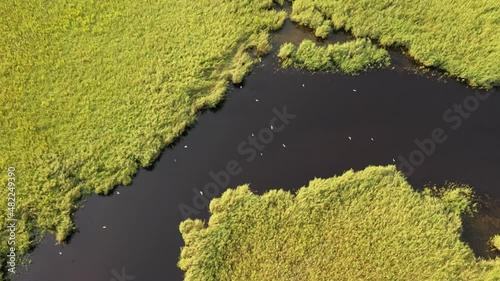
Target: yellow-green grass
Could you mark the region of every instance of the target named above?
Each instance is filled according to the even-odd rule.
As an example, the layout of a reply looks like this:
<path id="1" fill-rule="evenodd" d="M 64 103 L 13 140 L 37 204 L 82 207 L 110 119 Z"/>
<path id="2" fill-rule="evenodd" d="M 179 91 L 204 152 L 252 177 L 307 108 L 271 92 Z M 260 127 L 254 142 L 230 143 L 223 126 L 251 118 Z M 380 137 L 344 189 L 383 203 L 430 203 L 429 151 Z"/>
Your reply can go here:
<path id="1" fill-rule="evenodd" d="M 260 196 L 252 193 L 247 185 L 228 190 L 219 198 L 212 200 L 210 204 L 211 217 L 207 223 L 197 220 L 189 219 L 181 223 L 180 230 L 185 242 L 178 265 L 185 272 L 185 281 L 258 280 L 317 280 L 451 280 L 500 280 L 500 260 L 482 260 L 475 258 L 471 249 L 461 240 L 462 216 L 473 211 L 472 190 L 468 187 L 456 187 L 445 190 L 414 191 L 394 166 L 384 167 L 370 167 L 358 172 L 349 171 L 341 176 L 325 179 L 315 179 L 294 194 L 281 190 L 272 190 Z"/>
<path id="2" fill-rule="evenodd" d="M 466 80 L 470 85 L 488 88 L 500 85 L 500 2 L 495 0 L 377 0 L 294 0 L 291 19 L 303 25 L 313 28 L 318 37 L 326 37 L 331 29 L 345 29 L 357 37 L 367 37 L 378 39 L 380 44 L 388 46 L 395 46 L 406 50 L 409 55 L 427 67 L 432 67 L 444 70 L 450 75 Z"/>
<path id="3" fill-rule="evenodd" d="M 92 192 L 105 193 L 118 184 L 129 184 L 138 167 L 150 165 L 164 146 L 174 141 L 188 126 L 193 124 L 200 109 L 214 106 L 222 99 L 228 83 L 241 81 L 252 63 L 269 50 L 268 35 L 270 30 L 278 29 L 284 21 L 285 13 L 272 10 L 272 0 L 236 1 L 211 0 L 189 1 L 166 0 L 140 1 L 108 1 L 86 0 L 81 1 L 49 0 L 20 1 L 6 0 L 0 4 L 0 167 L 0 186 L 3 210 L 7 208 L 7 166 L 15 167 L 17 208 L 15 214 L 18 220 L 16 234 L 17 255 L 25 253 L 39 235 L 47 231 L 55 233 L 58 241 L 63 241 L 74 228 L 71 217 L 79 199 Z M 0 213 L 0 262 L 4 273 L 7 250 L 6 211 Z"/>
<path id="4" fill-rule="evenodd" d="M 286 14 L 271 9 L 272 0 L 206 0 L 194 1 L 155 0 L 146 2 L 84 0 L 80 1 L 46 0 L 19 1 L 7 0 L 0 3 L 0 139 L 0 194 L 7 207 L 7 166 L 15 167 L 17 208 L 15 213 L 18 220 L 16 234 L 18 255 L 24 253 L 46 230 L 55 233 L 58 241 L 63 241 L 74 228 L 71 217 L 81 198 L 93 192 L 106 193 L 115 185 L 128 184 L 138 167 L 150 165 L 162 148 L 177 138 L 188 126 L 193 124 L 200 109 L 213 106 L 222 99 L 228 82 L 240 82 L 258 56 L 269 51 L 268 31 L 280 27 Z M 426 64 L 444 68 L 452 74 L 469 79 L 473 85 L 493 85 L 498 82 L 498 21 L 491 21 L 499 13 L 492 0 L 464 4 L 451 2 L 437 4 L 427 1 L 420 7 L 415 7 L 418 1 L 394 3 L 385 10 L 370 9 L 371 15 L 356 5 L 368 8 L 386 3 L 382 1 L 371 2 L 333 1 L 315 1 L 325 20 L 335 12 L 343 17 L 334 16 L 332 27 L 344 27 L 360 37 L 373 36 L 385 45 L 398 44 L 410 50 L 410 54 Z M 7 212 L 0 212 L 0 272 L 5 271 Z M 422 17 L 427 21 L 426 28 L 434 31 L 436 38 L 426 33 L 411 33 Z M 432 49 L 430 58 L 419 54 L 427 54 L 425 45 L 413 48 L 409 42 L 423 42 L 429 38 L 429 46 L 442 45 L 439 50 Z M 372 20 L 400 10 L 409 10 L 387 24 Z M 293 18 L 300 12 L 299 5 L 312 5 L 310 1 L 295 1 Z M 430 7 L 439 15 L 432 25 L 426 10 Z M 316 34 L 323 37 L 331 31 L 326 24 Z M 433 58 L 446 63 L 445 67 L 426 62 Z M 374 35 L 363 31 L 382 29 Z M 465 39 L 470 45 L 461 44 Z"/>
<path id="5" fill-rule="evenodd" d="M 387 67 L 390 63 L 390 57 L 387 50 L 379 48 L 371 43 L 369 39 L 363 38 L 343 43 L 331 44 L 324 46 L 319 46 L 310 40 L 304 40 L 298 47 L 289 42 L 282 45 L 279 51 L 278 56 L 284 68 L 292 66 L 298 68 L 305 68 L 312 71 L 339 71 L 351 74 L 355 74 L 373 67 Z"/>
<path id="6" fill-rule="evenodd" d="M 491 240 L 491 244 L 494 250 L 496 251 L 500 251 L 500 235 L 495 235 Z"/>

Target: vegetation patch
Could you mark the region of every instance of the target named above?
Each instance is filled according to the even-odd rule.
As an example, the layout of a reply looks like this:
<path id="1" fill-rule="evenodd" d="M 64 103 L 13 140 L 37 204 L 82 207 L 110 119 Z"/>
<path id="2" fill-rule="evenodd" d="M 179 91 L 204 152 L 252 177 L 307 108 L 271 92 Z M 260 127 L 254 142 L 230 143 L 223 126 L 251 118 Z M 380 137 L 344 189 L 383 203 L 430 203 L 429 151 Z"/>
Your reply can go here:
<path id="1" fill-rule="evenodd" d="M 500 251 L 500 235 L 495 235 L 491 240 L 491 244 L 494 249 L 494 250 L 499 251 Z"/>
<path id="2" fill-rule="evenodd" d="M 330 27 L 335 30 L 343 29 L 350 32 L 357 37 L 368 37 L 376 39 L 383 45 L 400 47 L 406 50 L 410 56 L 427 67 L 432 67 L 444 70 L 450 75 L 467 80 L 470 85 L 488 88 L 500 85 L 500 20 L 500 9 L 497 0 L 464 1 L 460 0 L 419 0 L 399 1 L 385 0 L 369 1 L 347 0 L 294 0 L 291 19 L 300 24 L 314 29 L 317 37 L 326 37 L 329 32 Z"/>
<path id="3" fill-rule="evenodd" d="M 184 1 L 170 0 L 141 2 L 133 1 L 83 1 L 47 0 L 19 1 L 5 0 L 0 5 L 0 130 L 0 191 L 3 206 L 7 206 L 7 167 L 13 166 L 16 171 L 17 226 L 16 233 L 17 255 L 24 254 L 45 231 L 55 232 L 58 241 L 62 241 L 75 229 L 71 217 L 78 206 L 79 199 L 93 192 L 106 194 L 116 185 L 129 184 L 138 167 L 150 165 L 162 148 L 171 143 L 190 125 L 195 122 L 197 112 L 201 109 L 214 106 L 222 99 L 228 83 L 241 81 L 258 57 L 269 50 L 268 33 L 282 26 L 286 13 L 272 10 L 272 0 L 242 1 Z M 9 247 L 7 243 L 7 213 L 2 211 L 0 215 L 0 271 L 5 272 L 5 260 Z"/>
<path id="4" fill-rule="evenodd" d="M 414 191 L 394 166 L 384 167 L 370 167 L 358 172 L 348 171 L 344 175 L 327 179 L 315 179 L 294 194 L 281 190 L 272 190 L 261 196 L 252 193 L 248 185 L 229 190 L 210 203 L 211 216 L 208 223 L 190 219 L 181 223 L 180 230 L 185 242 L 178 265 L 185 272 L 185 281 L 204 280 L 469 280 L 498 280 L 500 269 L 500 260 L 483 260 L 475 258 L 470 248 L 460 240 L 462 225 L 461 216 L 475 207 L 470 199 L 471 189 L 467 187 L 456 187 L 445 190 Z"/>
<path id="5" fill-rule="evenodd" d="M 292 66 L 298 68 L 305 68 L 312 71 L 339 71 L 351 74 L 355 74 L 373 67 L 387 67 L 390 63 L 390 57 L 387 51 L 372 44 L 369 39 L 358 39 L 344 43 L 330 44 L 323 46 L 319 46 L 310 40 L 304 40 L 298 47 L 289 42 L 282 45 L 279 51 L 278 56 L 284 68 Z"/>

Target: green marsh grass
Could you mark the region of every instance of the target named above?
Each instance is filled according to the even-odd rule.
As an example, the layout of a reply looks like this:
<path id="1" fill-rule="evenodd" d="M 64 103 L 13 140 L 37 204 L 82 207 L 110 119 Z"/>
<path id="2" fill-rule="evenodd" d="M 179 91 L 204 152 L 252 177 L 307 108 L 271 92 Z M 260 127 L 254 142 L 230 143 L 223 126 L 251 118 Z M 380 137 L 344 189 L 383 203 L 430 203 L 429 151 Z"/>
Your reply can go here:
<path id="1" fill-rule="evenodd" d="M 471 86 L 488 88 L 500 86 L 500 6 L 497 0 L 380 0 L 375 1 L 343 0 L 294 0 L 291 19 L 300 24 L 314 29 L 317 37 L 324 37 L 328 35 L 330 28 L 334 30 L 344 29 L 357 37 L 369 37 L 378 40 L 381 45 L 397 47 L 406 50 L 407 54 L 425 66 L 444 70 L 447 74 L 467 81 Z"/>
<path id="2" fill-rule="evenodd" d="M 317 281 L 328 280 L 473 280 L 484 281 L 500 279 L 500 259 L 484 260 L 476 258 L 470 248 L 460 240 L 463 214 L 475 207 L 471 200 L 472 192 L 470 188 L 457 186 L 448 190 L 416 192 L 394 166 L 384 167 L 370 167 L 358 172 L 349 171 L 341 176 L 325 179 L 315 179 L 294 194 L 281 190 L 272 190 L 260 196 L 252 193 L 247 185 L 228 190 L 219 198 L 213 199 L 210 204 L 211 217 L 208 222 L 189 219 L 181 223 L 180 228 L 185 244 L 182 249 L 178 266 L 185 271 L 185 281 L 235 280 L 274 280 L 313 280 Z"/>
<path id="3" fill-rule="evenodd" d="M 343 43 L 331 44 L 324 46 L 319 46 L 311 40 L 305 40 L 297 47 L 290 43 L 286 43 L 282 45 L 279 51 L 278 56 L 284 68 L 292 66 L 298 68 L 304 68 L 313 71 L 338 71 L 350 74 L 355 74 L 373 67 L 387 67 L 390 63 L 390 57 L 387 51 L 372 44 L 370 40 L 363 38 Z"/>
<path id="4" fill-rule="evenodd" d="M 195 122 L 199 109 L 214 107 L 223 97 L 229 82 L 239 83 L 258 57 L 269 50 L 268 33 L 282 26 L 286 13 L 272 10 L 272 0 L 244 1 L 177 1 L 173 0 L 140 2 L 136 1 L 84 1 L 43 0 L 23 1 L 5 0 L 0 5 L 0 127 L 0 181 L 2 198 L 7 198 L 7 166 L 16 167 L 17 183 L 17 245 L 18 255 L 25 253 L 44 232 L 55 233 L 57 241 L 64 241 L 75 228 L 71 216 L 78 207 L 79 200 L 92 192 L 107 194 L 115 185 L 129 184 L 138 168 L 150 165 L 162 148 L 171 143 L 189 126 Z M 0 212 L 0 261 L 4 272 L 7 249 L 6 212 Z"/>
<path id="5" fill-rule="evenodd" d="M 500 251 L 500 235 L 495 235 L 491 240 L 491 244 L 494 250 L 499 251 Z"/>
<path id="6" fill-rule="evenodd" d="M 150 165 L 165 146 L 172 143 L 189 126 L 193 124 L 200 109 L 213 107 L 223 98 L 228 84 L 241 82 L 259 56 L 269 51 L 269 31 L 280 28 L 286 13 L 273 10 L 272 0 L 236 1 L 223 0 L 177 1 L 172 0 L 140 2 L 127 0 L 121 1 L 5 0 L 0 5 L 0 168 L 0 186 L 6 186 L 8 166 L 16 167 L 18 229 L 16 237 L 18 254 L 24 254 L 47 231 L 54 233 L 60 243 L 75 229 L 71 218 L 81 199 L 92 193 L 106 194 L 116 185 L 130 183 L 138 167 Z M 468 1 L 381 1 L 295 0 L 292 19 L 314 28 L 317 36 L 326 37 L 332 29 L 344 28 L 359 37 L 373 37 L 384 45 L 396 45 L 407 49 L 409 54 L 426 65 L 444 69 L 452 75 L 467 79 L 470 84 L 487 87 L 497 85 L 499 80 L 498 57 L 498 6 L 494 0 Z M 6 249 L 6 213 L 0 211 L 0 279 L 4 278 Z M 2 198 L 7 198 L 7 188 L 0 188 Z"/>

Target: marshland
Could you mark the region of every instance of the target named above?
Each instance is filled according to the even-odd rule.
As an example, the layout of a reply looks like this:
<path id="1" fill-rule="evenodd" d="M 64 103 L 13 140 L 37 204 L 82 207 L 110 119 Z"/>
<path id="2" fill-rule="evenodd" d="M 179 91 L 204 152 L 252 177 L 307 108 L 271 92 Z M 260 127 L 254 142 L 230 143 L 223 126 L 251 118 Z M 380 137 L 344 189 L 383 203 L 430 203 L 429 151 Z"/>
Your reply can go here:
<path id="1" fill-rule="evenodd" d="M 182 271 L 176 267 L 183 243 L 177 226 L 183 219 L 178 209 L 179 204 L 193 200 L 192 187 L 200 188 L 209 181 L 208 172 L 223 168 L 228 161 L 242 158 L 237 152 L 237 144 L 267 124 L 273 108 L 285 106 L 299 117 L 263 151 L 257 160 L 244 166 L 241 174 L 231 179 L 231 187 L 248 183 L 257 194 L 273 188 L 297 189 L 316 177 L 328 178 L 353 168 L 359 170 L 369 165 L 400 164 L 392 161 L 415 150 L 414 140 L 426 138 L 436 126 L 448 129 L 441 115 L 449 108 L 462 102 L 479 88 L 490 88 L 498 85 L 498 43 L 495 2 L 485 0 L 479 4 L 461 2 L 445 11 L 434 5 L 424 13 L 413 12 L 423 8 L 413 1 L 406 5 L 390 4 L 363 4 L 388 19 L 401 19 L 374 27 L 363 12 L 364 7 L 350 1 L 295 1 L 291 18 L 308 26 L 300 29 L 287 19 L 282 31 L 277 31 L 285 21 L 286 13 L 270 1 L 202 1 L 187 4 L 168 1 L 154 1 L 147 5 L 90 1 L 75 6 L 62 1 L 49 4 L 43 2 L 17 3 L 7 1 L 0 6 L 8 16 L 2 18 L 1 106 L 2 110 L 2 166 L 14 165 L 19 172 L 18 216 L 21 227 L 17 234 L 20 254 L 41 242 L 29 257 L 33 263 L 15 280 L 88 280 L 112 278 L 111 272 L 126 267 L 128 272 L 143 280 L 182 279 Z M 458 130 L 448 130 L 449 138 L 407 180 L 416 188 L 452 181 L 471 185 L 478 195 L 500 198 L 494 182 L 500 126 L 495 117 L 499 99 L 494 94 L 477 108 Z M 327 40 L 345 39 L 344 31 L 357 38 L 370 37 L 370 43 L 391 54 L 391 65 L 352 76 L 340 73 L 314 72 L 298 69 L 283 70 L 277 55 L 280 47 L 296 35 L 316 40 L 317 49 L 325 43 L 310 36 L 318 27 L 294 15 L 321 12 L 322 20 L 333 19 Z M 494 257 L 494 251 L 475 249 L 475 253 L 489 252 L 481 258 Z M 427 66 L 425 74 L 414 74 L 413 70 Z M 197 218 L 209 219 L 206 209 Z M 418 65 L 408 61 L 400 52 L 410 56 Z M 446 29 L 446 23 L 465 20 Z M 175 17 L 168 14 L 189 14 L 189 17 Z M 86 207 L 77 212 L 83 201 Z M 478 29 L 467 29 L 473 23 Z M 97 196 L 93 193 L 113 195 Z"/>

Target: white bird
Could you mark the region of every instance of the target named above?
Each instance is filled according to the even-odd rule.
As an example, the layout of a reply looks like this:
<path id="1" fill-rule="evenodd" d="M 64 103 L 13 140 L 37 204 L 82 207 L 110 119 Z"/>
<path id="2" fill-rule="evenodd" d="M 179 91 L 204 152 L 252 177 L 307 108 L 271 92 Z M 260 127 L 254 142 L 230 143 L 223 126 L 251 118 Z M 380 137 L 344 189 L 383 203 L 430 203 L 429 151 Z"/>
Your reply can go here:
<path id="1" fill-rule="evenodd" d="M 253 137 L 254 135 L 252 132 L 251 136 Z"/>
<path id="2" fill-rule="evenodd" d="M 176 159 L 174 159 L 174 162 L 176 162 Z"/>
<path id="3" fill-rule="evenodd" d="M 353 92 L 357 92 L 357 90 L 355 89 L 353 89 Z"/>
<path id="4" fill-rule="evenodd" d="M 284 144 L 281 145 L 284 147 L 286 147 L 286 145 Z"/>
<path id="5" fill-rule="evenodd" d="M 348 138 L 349 140 L 353 140 L 352 139 L 349 135 Z"/>
<path id="6" fill-rule="evenodd" d="M 184 148 L 187 148 L 189 146 L 185 145 Z"/>
<path id="7" fill-rule="evenodd" d="M 120 195 L 120 192 L 117 191 L 117 193 L 116 191 L 117 195 Z"/>
<path id="8" fill-rule="evenodd" d="M 260 100 L 256 99 L 254 100 L 257 102 Z"/>
<path id="9" fill-rule="evenodd" d="M 62 255 L 62 252 L 59 252 L 59 255 Z"/>
<path id="10" fill-rule="evenodd" d="M 302 84 L 302 87 L 305 87 L 305 84 Z"/>
<path id="11" fill-rule="evenodd" d="M 199 191 L 202 196 L 203 194 L 203 192 L 201 190 Z"/>
<path id="12" fill-rule="evenodd" d="M 108 227 L 104 226 L 101 228 L 105 229 Z"/>
<path id="13" fill-rule="evenodd" d="M 394 162 L 396 162 L 394 158 L 391 160 Z"/>
<path id="14" fill-rule="evenodd" d="M 261 156 L 263 156 L 263 153 L 260 153 Z"/>
<path id="15" fill-rule="evenodd" d="M 240 86 L 240 90 L 242 87 L 243 86 Z"/>
<path id="16" fill-rule="evenodd" d="M 374 141 L 374 138 L 371 138 L 371 141 Z"/>
<path id="17" fill-rule="evenodd" d="M 273 130 L 273 125 L 270 126 L 271 130 Z"/>

